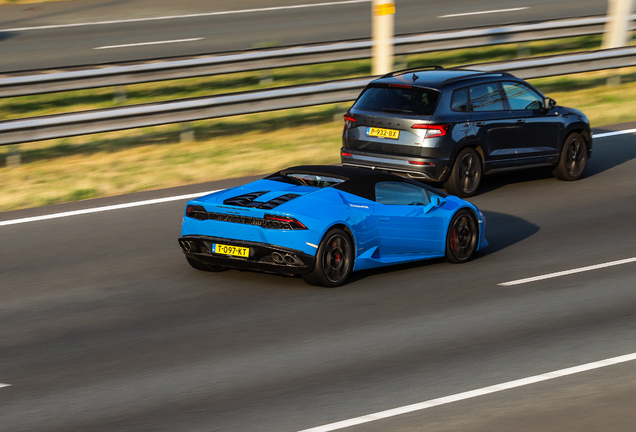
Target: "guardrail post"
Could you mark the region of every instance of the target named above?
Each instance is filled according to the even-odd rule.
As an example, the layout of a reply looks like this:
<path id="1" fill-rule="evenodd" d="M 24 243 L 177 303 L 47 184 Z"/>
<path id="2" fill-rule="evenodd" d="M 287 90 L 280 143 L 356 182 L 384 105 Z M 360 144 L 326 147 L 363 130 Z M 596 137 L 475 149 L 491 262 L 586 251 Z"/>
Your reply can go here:
<path id="1" fill-rule="evenodd" d="M 608 0 L 608 18 L 603 39 L 603 48 L 608 49 L 621 47 L 627 45 L 629 38 L 629 26 L 633 0 Z"/>
<path id="2" fill-rule="evenodd" d="M 394 26 L 395 4 L 392 0 L 372 0 L 372 23 L 373 43 L 372 54 L 373 58 L 372 63 L 372 75 L 382 75 L 391 72 L 393 67 L 392 61 L 393 53 L 393 40 Z"/>
<path id="3" fill-rule="evenodd" d="M 192 127 L 191 123 L 187 122 L 189 123 L 181 123 L 180 142 L 182 143 L 191 142 L 195 141 L 195 135 L 193 127 Z"/>
<path id="4" fill-rule="evenodd" d="M 7 149 L 6 158 L 6 166 L 11 168 L 21 166 L 20 144 L 15 145 L 9 145 Z"/>

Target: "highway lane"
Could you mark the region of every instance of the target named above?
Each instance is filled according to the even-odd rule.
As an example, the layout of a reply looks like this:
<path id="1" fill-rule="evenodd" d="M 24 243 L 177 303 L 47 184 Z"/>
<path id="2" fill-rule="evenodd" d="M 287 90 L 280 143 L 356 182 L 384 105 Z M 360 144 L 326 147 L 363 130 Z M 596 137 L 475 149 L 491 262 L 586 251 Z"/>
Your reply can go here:
<path id="1" fill-rule="evenodd" d="M 131 0 L 114 2 L 103 0 L 76 0 L 67 2 L 55 2 L 32 5 L 0 5 L 0 72 L 52 68 L 105 63 L 245 50 L 266 46 L 292 46 L 311 43 L 322 43 L 371 37 L 371 7 L 369 1 L 355 0 L 334 2 L 302 0 L 257 1 L 253 0 L 207 2 L 200 0 L 187 0 L 176 2 L 165 0 Z M 489 0 L 480 1 L 478 6 L 473 2 L 461 0 L 440 3 L 417 0 L 402 0 L 396 3 L 396 35 L 489 26 L 606 14 L 606 3 L 595 0 L 563 0 L 557 8 L 548 0 L 517 0 L 513 1 Z M 172 42 L 150 45 L 128 46 L 150 42 Z M 122 45 L 126 47 L 96 49 Z"/>
<path id="2" fill-rule="evenodd" d="M 572 183 L 556 181 L 546 169 L 487 178 L 484 192 L 472 199 L 487 214 L 490 246 L 473 261 L 460 266 L 438 261 L 358 273 L 347 286 L 331 290 L 306 286 L 301 279 L 234 271 L 212 274 L 194 271 L 186 263 L 176 243 L 183 203 L 178 201 L 37 222 L 0 226 L 0 382 L 12 385 L 0 389 L 0 430 L 23 431 L 123 430 L 294 431 L 621 355 L 636 352 L 636 263 L 508 287 L 497 285 L 503 282 L 636 256 L 634 237 L 636 147 L 633 134 L 598 139 L 586 178 Z M 635 364 L 631 362 L 345 429 L 363 431 L 538 430 L 557 431 L 568 430 L 623 430 L 635 420 Z M 44 214 L 223 188 L 239 181 L 230 181 L 0 214 L 0 222 Z"/>

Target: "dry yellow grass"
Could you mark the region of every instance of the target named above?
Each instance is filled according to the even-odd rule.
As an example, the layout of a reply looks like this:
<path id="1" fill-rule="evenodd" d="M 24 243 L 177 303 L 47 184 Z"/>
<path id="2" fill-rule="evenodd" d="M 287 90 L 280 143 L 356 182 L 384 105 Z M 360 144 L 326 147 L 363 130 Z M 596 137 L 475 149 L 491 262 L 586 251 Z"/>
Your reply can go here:
<path id="1" fill-rule="evenodd" d="M 71 1 L 69 0 L 0 0 L 0 5 L 5 4 L 25 4 L 42 3 L 46 2 L 63 1 Z"/>
<path id="2" fill-rule="evenodd" d="M 198 122 L 194 126 L 198 141 L 187 143 L 179 143 L 180 127 L 176 125 L 118 132 L 21 145 L 23 164 L 18 167 L 8 167 L 3 163 L 10 148 L 0 148 L 0 183 L 3 187 L 0 197 L 0 211 L 17 209 L 203 182 L 254 174 L 263 174 L 296 164 L 338 163 L 342 126 L 341 115 L 349 104 L 315 107 Z M 599 72 L 562 77 L 532 80 L 542 91 L 562 105 L 578 108 L 588 116 L 593 127 L 635 120 L 632 108 L 636 103 L 636 69 L 621 70 L 623 84 L 612 88 L 605 85 L 610 72 Z"/>

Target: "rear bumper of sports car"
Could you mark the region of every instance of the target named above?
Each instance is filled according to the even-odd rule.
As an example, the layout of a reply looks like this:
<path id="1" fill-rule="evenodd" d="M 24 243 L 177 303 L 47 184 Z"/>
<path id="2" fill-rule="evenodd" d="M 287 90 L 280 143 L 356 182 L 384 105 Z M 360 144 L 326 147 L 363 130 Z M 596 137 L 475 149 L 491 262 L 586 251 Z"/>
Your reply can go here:
<path id="1" fill-rule="evenodd" d="M 298 250 L 262 243 L 206 236 L 192 235 L 187 235 L 179 239 L 179 243 L 185 255 L 208 264 L 230 268 L 289 275 L 298 275 L 308 273 L 314 268 L 315 257 Z M 249 248 L 249 254 L 248 258 L 221 254 L 212 252 L 213 244 L 220 244 L 245 248 Z"/>

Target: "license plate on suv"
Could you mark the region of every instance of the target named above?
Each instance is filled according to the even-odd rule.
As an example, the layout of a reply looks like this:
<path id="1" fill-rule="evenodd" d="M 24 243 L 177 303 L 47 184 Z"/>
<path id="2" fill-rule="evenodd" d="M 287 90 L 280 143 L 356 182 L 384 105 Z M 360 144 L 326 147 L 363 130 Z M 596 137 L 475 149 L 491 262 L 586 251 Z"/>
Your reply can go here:
<path id="1" fill-rule="evenodd" d="M 371 127 L 367 127 L 366 136 L 369 136 L 383 138 L 398 139 L 400 131 L 398 130 L 379 128 Z"/>

